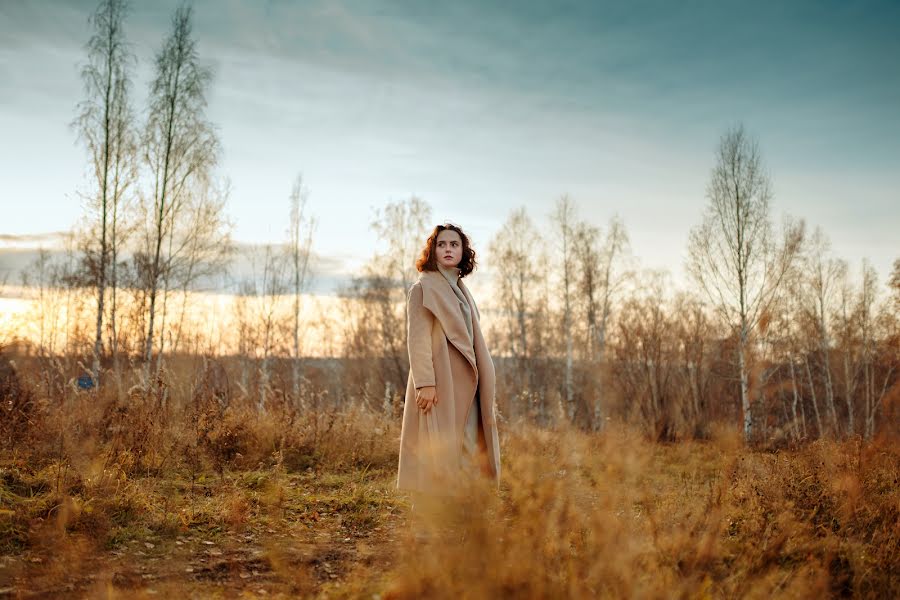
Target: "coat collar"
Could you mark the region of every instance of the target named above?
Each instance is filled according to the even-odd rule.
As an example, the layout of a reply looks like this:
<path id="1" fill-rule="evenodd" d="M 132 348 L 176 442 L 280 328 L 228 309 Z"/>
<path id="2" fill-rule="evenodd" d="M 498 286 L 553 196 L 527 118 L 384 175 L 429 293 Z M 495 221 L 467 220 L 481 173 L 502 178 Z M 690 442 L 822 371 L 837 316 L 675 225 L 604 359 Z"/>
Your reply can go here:
<path id="1" fill-rule="evenodd" d="M 419 274 L 419 281 L 423 290 L 423 304 L 439 321 L 447 338 L 467 359 L 476 370 L 476 357 L 473 345 L 469 341 L 469 337 L 464 318 L 459 305 L 460 301 L 443 275 L 436 271 L 425 271 Z M 469 303 L 472 309 L 473 330 L 479 328 L 478 316 L 471 294 L 460 278 L 459 286 Z"/>

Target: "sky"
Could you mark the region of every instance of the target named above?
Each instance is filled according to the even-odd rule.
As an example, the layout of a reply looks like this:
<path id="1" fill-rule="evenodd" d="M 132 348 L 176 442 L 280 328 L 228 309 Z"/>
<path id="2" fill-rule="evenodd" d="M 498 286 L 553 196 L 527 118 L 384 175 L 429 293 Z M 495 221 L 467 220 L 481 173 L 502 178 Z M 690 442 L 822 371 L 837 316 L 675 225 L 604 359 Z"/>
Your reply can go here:
<path id="1" fill-rule="evenodd" d="M 231 180 L 229 211 L 238 243 L 253 244 L 284 239 L 292 181 L 302 172 L 319 225 L 313 240 L 323 278 L 332 281 L 357 270 L 380 249 L 370 225 L 375 208 L 416 195 L 432 204 L 435 222 L 451 219 L 469 232 L 476 248 L 486 249 L 512 210 L 523 205 L 544 232 L 556 198 L 568 193 L 584 219 L 602 226 L 616 213 L 625 221 L 633 252 L 643 267 L 667 269 L 681 281 L 688 231 L 701 220 L 716 146 L 724 131 L 740 123 L 757 139 L 773 188 L 772 217 L 777 223 L 785 213 L 824 228 L 836 254 L 856 266 L 867 257 L 884 280 L 900 251 L 900 1 L 557 2 L 458 0 L 452 2 L 195 0 L 194 27 L 201 61 L 214 69 L 207 116 L 216 126 L 224 151 L 216 173 Z M 95 2 L 70 0 L 0 0 L 0 270 L 24 251 L 83 220 L 80 196 L 88 190 L 87 156 L 70 126 L 83 93 L 79 75 Z M 168 32 L 177 1 L 133 2 L 126 29 L 138 62 L 134 76 L 134 105 L 143 119 L 153 58 Z"/>

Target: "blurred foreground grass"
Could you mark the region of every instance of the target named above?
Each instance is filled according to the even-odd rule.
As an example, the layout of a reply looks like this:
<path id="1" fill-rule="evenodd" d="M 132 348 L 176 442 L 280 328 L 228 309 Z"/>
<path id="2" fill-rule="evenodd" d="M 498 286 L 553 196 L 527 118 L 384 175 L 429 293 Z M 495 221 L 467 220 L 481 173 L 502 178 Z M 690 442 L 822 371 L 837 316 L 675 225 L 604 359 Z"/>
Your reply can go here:
<path id="1" fill-rule="evenodd" d="M 661 445 L 648 442 L 631 429 L 613 427 L 599 434 L 518 424 L 501 427 L 503 475 L 499 494 L 478 485 L 461 491 L 457 501 L 422 504 L 414 526 L 408 498 L 394 491 L 398 429 L 395 422 L 361 409 L 306 412 L 223 408 L 199 396 L 179 409 L 150 407 L 145 402 L 80 396 L 55 409 L 38 411 L 28 431 L 0 452 L 0 597 L 107 598 L 420 598 L 759 597 L 812 598 L 849 596 L 900 598 L 900 449 L 895 442 L 819 441 L 794 450 L 749 450 L 735 433 L 720 429 L 711 441 Z"/>

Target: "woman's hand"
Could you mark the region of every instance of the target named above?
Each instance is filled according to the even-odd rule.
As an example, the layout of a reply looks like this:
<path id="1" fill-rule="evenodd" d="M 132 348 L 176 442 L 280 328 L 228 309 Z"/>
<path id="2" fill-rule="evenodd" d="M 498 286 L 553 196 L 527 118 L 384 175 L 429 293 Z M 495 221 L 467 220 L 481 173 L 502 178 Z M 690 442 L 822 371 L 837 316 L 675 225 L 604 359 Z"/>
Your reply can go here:
<path id="1" fill-rule="evenodd" d="M 435 386 L 424 386 L 416 390 L 416 400 L 418 407 L 424 411 L 427 414 L 433 406 L 437 403 L 436 390 Z"/>

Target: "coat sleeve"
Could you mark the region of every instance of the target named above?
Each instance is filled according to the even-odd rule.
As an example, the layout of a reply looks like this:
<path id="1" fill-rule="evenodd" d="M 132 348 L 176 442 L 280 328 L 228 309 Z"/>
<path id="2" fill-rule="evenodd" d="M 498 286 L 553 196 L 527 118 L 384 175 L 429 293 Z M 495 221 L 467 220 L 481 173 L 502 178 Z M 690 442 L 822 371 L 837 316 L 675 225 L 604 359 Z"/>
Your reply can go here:
<path id="1" fill-rule="evenodd" d="M 434 316 L 423 304 L 423 291 L 421 285 L 417 283 L 411 287 L 408 297 L 407 308 L 407 338 L 410 367 L 415 388 L 435 385 L 434 367 L 432 355 L 431 334 Z"/>

